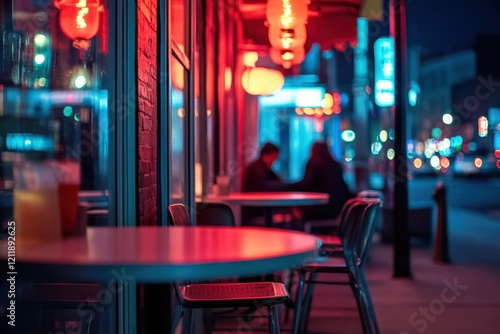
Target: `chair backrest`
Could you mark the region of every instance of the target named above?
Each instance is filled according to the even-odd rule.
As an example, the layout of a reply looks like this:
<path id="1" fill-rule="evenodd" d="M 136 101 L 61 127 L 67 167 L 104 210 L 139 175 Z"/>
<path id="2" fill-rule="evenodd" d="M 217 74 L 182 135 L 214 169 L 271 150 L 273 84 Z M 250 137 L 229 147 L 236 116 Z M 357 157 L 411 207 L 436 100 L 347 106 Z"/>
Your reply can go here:
<path id="1" fill-rule="evenodd" d="M 380 191 L 368 189 L 369 190 L 364 190 L 359 192 L 356 197 L 359 198 L 371 198 L 380 199 L 382 203 L 384 200 L 384 196 L 382 192 Z"/>
<path id="2" fill-rule="evenodd" d="M 341 211 L 339 219 L 339 230 L 338 232 L 340 237 L 343 233 L 342 229 L 343 231 L 347 227 L 348 221 L 347 223 L 347 218 L 351 210 L 354 205 L 360 199 L 356 198 L 352 198 L 347 201 L 344 205 Z"/>
<path id="3" fill-rule="evenodd" d="M 362 219 L 363 214 L 365 209 L 368 204 L 365 200 L 356 198 L 349 206 L 339 231 L 339 236 L 343 245 L 351 241 L 351 235 L 358 232 Z"/>
<path id="4" fill-rule="evenodd" d="M 343 238 L 344 255 L 348 264 L 360 266 L 365 262 L 372 239 L 381 206 L 381 199 L 373 198 L 360 200 L 353 208 L 352 221 L 353 226 L 350 230 L 350 233 Z"/>
<path id="5" fill-rule="evenodd" d="M 188 226 L 192 225 L 191 222 L 188 211 L 184 205 L 180 203 L 176 203 L 171 205 L 167 207 L 169 225 L 178 226 Z"/>
<path id="6" fill-rule="evenodd" d="M 205 203 L 196 203 L 196 211 L 195 224 L 199 226 L 236 226 L 234 215 L 231 208 L 227 205 L 220 203 Z"/>

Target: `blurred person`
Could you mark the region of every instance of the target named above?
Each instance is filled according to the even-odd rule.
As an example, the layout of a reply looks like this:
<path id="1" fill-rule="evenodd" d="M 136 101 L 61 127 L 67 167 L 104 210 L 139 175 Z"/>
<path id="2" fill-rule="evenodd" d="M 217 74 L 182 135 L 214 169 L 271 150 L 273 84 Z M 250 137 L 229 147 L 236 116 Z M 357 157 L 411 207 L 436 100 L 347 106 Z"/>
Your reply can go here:
<path id="1" fill-rule="evenodd" d="M 267 142 L 261 147 L 259 157 L 248 165 L 245 171 L 244 179 L 242 187 L 242 192 L 264 192 L 287 191 L 289 186 L 273 171 L 272 166 L 279 156 L 279 148 L 275 145 L 269 142 Z M 251 225 L 255 219 L 264 216 L 264 208 L 260 207 L 242 207 L 242 225 Z"/>
<path id="2" fill-rule="evenodd" d="M 259 158 L 249 164 L 245 171 L 243 186 L 243 192 L 258 192 L 281 191 L 286 190 L 286 185 L 277 174 L 273 171 L 272 166 L 279 156 L 279 148 L 275 145 L 267 141 L 261 148 Z"/>
<path id="3" fill-rule="evenodd" d="M 329 203 L 324 205 L 306 206 L 299 208 L 302 220 L 303 221 L 335 219 L 340 213 L 344 204 L 355 196 L 350 191 L 343 177 L 343 169 L 340 163 L 333 158 L 328 146 L 325 142 L 317 142 L 312 145 L 310 157 L 306 165 L 304 175 L 302 180 L 289 186 L 291 189 L 296 191 L 329 193 Z"/>

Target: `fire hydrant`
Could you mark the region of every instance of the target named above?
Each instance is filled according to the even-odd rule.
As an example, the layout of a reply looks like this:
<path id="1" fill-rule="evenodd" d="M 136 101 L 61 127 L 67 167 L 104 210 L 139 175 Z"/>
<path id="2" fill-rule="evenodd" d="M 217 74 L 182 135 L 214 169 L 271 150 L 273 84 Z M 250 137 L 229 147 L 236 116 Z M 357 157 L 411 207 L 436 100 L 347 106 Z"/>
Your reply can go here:
<path id="1" fill-rule="evenodd" d="M 437 203 L 437 223 L 435 240 L 434 247 L 434 260 L 438 262 L 442 262 L 447 263 L 451 262 L 449 257 L 448 248 L 447 215 L 446 189 L 442 181 L 440 181 L 435 189 L 433 194 L 433 198 Z"/>

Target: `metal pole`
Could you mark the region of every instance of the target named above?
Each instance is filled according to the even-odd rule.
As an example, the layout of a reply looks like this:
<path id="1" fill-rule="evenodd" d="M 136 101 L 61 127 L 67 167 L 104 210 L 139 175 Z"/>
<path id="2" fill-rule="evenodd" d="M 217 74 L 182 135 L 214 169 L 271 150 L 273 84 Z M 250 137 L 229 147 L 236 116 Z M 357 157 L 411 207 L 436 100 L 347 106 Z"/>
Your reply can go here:
<path id="1" fill-rule="evenodd" d="M 394 277 L 411 278 L 410 257 L 410 245 L 408 223 L 408 191 L 407 168 L 406 135 L 406 34 L 406 21 L 405 0 L 391 0 L 390 13 L 390 26 L 391 34 L 394 38 L 395 52 L 395 104 L 394 108 L 395 138 L 395 165 L 394 176 L 395 180 L 394 193 L 394 208 L 393 212 L 394 232 Z"/>

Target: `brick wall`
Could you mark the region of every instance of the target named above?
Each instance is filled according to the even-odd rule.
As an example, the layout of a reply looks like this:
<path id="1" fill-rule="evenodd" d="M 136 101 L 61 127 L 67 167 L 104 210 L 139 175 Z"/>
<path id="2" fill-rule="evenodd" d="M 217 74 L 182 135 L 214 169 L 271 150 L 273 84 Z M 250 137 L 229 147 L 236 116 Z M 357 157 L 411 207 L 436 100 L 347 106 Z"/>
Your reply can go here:
<path id="1" fill-rule="evenodd" d="M 157 0 L 137 0 L 137 25 L 138 91 L 139 110 L 138 115 L 138 193 L 140 225 L 157 225 L 157 219 L 157 106 L 157 10 Z"/>

